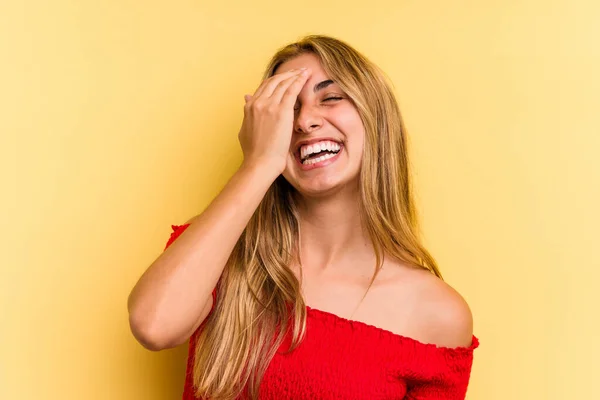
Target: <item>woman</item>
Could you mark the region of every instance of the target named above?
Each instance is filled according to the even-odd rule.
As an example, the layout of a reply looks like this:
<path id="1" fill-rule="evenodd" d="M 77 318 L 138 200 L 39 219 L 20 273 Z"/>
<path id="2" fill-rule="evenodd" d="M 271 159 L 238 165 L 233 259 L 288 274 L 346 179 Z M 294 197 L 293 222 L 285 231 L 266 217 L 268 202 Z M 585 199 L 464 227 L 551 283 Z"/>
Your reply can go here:
<path id="1" fill-rule="evenodd" d="M 435 261 L 420 242 L 410 183 L 407 140 L 397 102 L 384 74 L 371 62 L 346 43 L 332 37 L 312 35 L 279 50 L 269 63 L 262 83 L 253 95 L 245 95 L 244 120 L 238 136 L 245 157 L 238 171 L 203 213 L 182 225 L 175 225 L 164 252 L 155 260 L 134 287 L 128 301 L 132 333 L 146 348 L 157 350 L 177 346 L 190 339 L 184 398 L 231 399 L 464 399 L 477 340 L 473 335 L 471 310 L 460 295 L 443 281 Z"/>

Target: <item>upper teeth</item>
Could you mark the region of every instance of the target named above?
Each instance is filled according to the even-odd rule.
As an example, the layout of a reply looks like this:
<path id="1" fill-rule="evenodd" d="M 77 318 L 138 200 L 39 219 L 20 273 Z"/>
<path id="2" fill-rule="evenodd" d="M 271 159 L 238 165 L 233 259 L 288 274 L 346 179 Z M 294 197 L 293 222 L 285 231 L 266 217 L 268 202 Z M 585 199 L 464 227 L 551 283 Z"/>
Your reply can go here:
<path id="1" fill-rule="evenodd" d="M 300 151 L 300 155 L 301 159 L 304 159 L 312 154 L 320 152 L 326 150 L 334 151 L 338 151 L 340 148 L 339 144 L 331 141 L 322 141 L 314 144 L 301 146 Z"/>

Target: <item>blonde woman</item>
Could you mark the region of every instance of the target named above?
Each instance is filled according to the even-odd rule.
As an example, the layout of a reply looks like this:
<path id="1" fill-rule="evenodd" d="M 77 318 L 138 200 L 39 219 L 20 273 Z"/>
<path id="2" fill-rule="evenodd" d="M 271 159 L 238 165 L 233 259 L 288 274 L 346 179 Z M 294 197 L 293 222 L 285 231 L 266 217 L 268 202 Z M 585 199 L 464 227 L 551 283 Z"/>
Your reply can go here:
<path id="1" fill-rule="evenodd" d="M 411 189 L 406 133 L 394 94 L 383 73 L 363 55 L 338 38 L 312 34 L 279 50 L 269 62 L 262 82 L 254 94 L 245 96 L 244 119 L 238 137 L 245 157 L 239 169 L 203 213 L 180 225 L 175 225 L 164 251 L 149 267 L 129 295 L 128 306 L 132 333 L 145 348 L 156 350 L 175 347 L 191 339 L 183 399 L 366 399 L 465 399 L 477 338 L 473 336 L 471 311 L 462 297 L 443 281 L 435 260 L 421 243 Z"/>

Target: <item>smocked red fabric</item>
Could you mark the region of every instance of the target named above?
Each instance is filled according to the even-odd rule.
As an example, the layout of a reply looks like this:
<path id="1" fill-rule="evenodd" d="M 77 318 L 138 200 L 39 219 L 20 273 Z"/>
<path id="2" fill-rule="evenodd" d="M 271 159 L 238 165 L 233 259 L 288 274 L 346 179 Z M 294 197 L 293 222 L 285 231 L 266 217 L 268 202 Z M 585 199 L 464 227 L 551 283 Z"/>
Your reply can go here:
<path id="1" fill-rule="evenodd" d="M 299 347 L 289 354 L 281 353 L 289 348 L 290 337 L 282 344 L 281 351 L 272 359 L 261 384 L 259 398 L 263 400 L 282 400 L 286 399 L 303 400 L 390 400 L 394 399 L 417 400 L 464 400 L 469 381 L 473 358 L 473 352 L 480 344 L 474 335 L 470 347 L 449 348 L 428 344 L 364 323 L 343 318 L 331 313 L 307 307 L 307 333 Z M 195 400 L 192 376 L 196 339 L 203 325 L 190 337 L 183 400 Z M 165 249 L 190 225 L 172 225 L 172 232 Z M 213 301 L 217 291 L 213 290 Z"/>

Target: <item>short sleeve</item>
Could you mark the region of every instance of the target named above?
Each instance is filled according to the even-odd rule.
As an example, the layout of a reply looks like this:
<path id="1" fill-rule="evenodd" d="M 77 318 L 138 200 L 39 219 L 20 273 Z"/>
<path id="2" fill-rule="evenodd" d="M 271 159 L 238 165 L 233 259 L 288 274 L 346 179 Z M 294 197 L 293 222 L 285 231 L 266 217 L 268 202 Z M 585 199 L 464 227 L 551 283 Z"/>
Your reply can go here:
<path id="1" fill-rule="evenodd" d="M 190 224 L 186 223 L 187 224 L 179 225 L 171 225 L 172 231 L 168 240 L 165 247 L 165 250 L 185 231 Z"/>
<path id="2" fill-rule="evenodd" d="M 473 360 L 473 350 L 479 347 L 479 340 L 473 335 L 472 345 L 467 348 L 447 349 L 449 348 L 435 348 L 435 346 L 426 346 L 429 351 L 422 364 L 418 375 L 415 380 L 409 383 L 407 393 L 405 398 L 408 400 L 464 400 L 467 392 Z"/>

